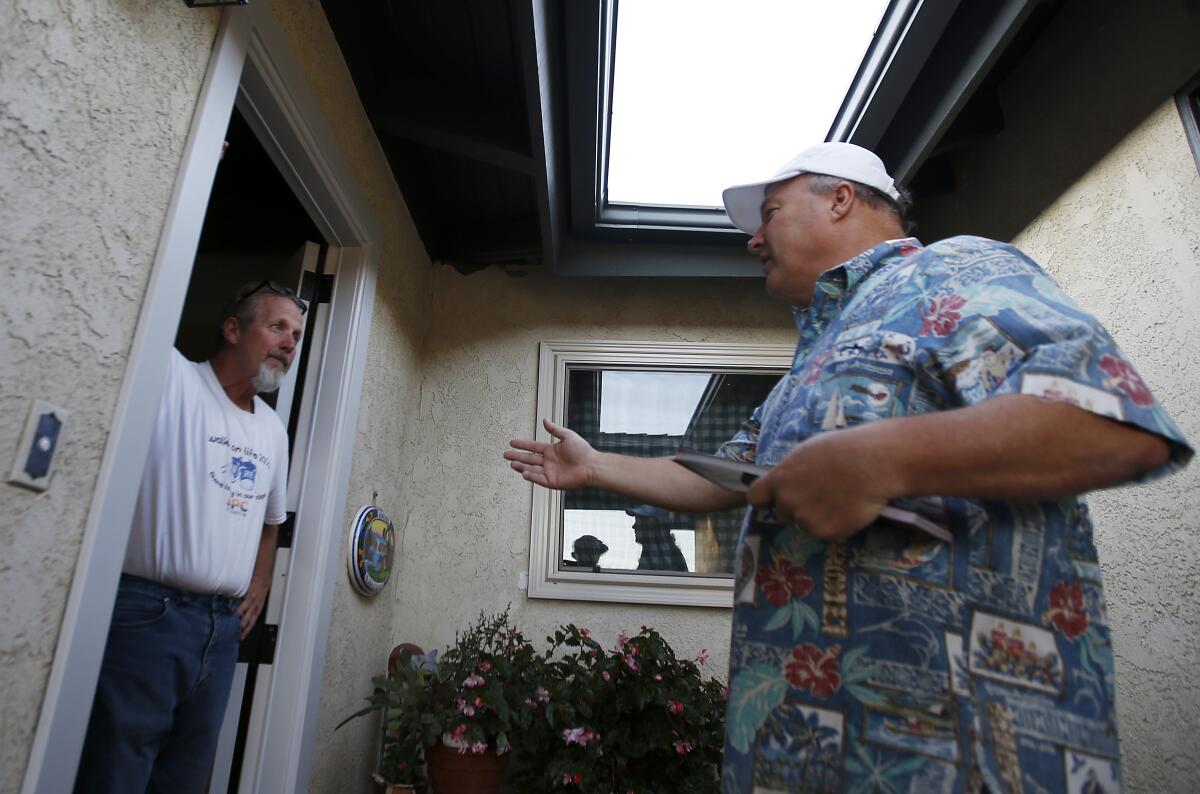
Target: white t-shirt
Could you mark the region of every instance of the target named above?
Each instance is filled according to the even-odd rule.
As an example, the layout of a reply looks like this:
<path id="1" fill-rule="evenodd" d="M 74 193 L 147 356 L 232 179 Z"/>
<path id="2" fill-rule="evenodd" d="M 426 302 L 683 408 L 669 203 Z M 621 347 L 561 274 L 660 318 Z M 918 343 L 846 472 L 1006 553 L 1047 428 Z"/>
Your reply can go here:
<path id="1" fill-rule="evenodd" d="M 286 518 L 287 433 L 277 414 L 256 395 L 253 413 L 241 409 L 230 400 L 207 362 L 194 364 L 172 349 L 164 395 L 154 427 L 123 566 L 124 572 L 192 592 L 241 596 L 248 588 L 264 523 L 279 524 Z"/>

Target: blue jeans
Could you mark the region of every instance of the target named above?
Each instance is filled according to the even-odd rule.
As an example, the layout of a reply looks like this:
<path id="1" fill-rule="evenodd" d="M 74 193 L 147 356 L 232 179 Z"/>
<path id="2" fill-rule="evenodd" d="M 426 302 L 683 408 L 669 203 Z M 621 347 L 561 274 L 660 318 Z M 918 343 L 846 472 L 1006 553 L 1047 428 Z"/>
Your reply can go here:
<path id="1" fill-rule="evenodd" d="M 235 610 L 240 600 L 226 596 L 192 594 L 130 575 L 122 575 L 74 792 L 120 794 L 148 792 L 203 792 L 207 787 L 220 728 L 237 660 L 240 626 Z"/>

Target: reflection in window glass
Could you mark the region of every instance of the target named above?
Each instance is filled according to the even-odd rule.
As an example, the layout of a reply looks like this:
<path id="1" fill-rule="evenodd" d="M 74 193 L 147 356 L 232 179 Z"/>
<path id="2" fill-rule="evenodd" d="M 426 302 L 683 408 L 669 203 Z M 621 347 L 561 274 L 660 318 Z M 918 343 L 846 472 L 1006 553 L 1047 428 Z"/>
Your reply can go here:
<path id="1" fill-rule="evenodd" d="M 663 570 L 667 568 L 657 562 L 663 557 L 646 533 L 635 528 L 635 518 L 624 511 L 572 509 L 564 511 L 564 568 L 579 567 L 591 569 L 595 566 L 612 570 Z M 671 542 L 679 549 L 686 571 L 696 571 L 695 532 L 689 528 L 668 528 Z"/>
<path id="2" fill-rule="evenodd" d="M 738 430 L 778 380 L 778 374 L 746 373 L 712 373 L 603 370 L 572 367 L 568 368 L 566 424 L 601 451 L 640 456 L 669 456 L 682 449 L 713 453 Z M 741 509 L 705 515 L 674 513 L 634 503 L 610 492 L 587 488 L 564 493 L 562 570 L 585 568 L 591 570 L 732 576 L 736 541 L 743 513 Z M 614 410 L 620 421 L 609 421 L 604 417 L 609 405 L 625 406 Z M 611 402 L 606 391 L 618 391 L 619 399 Z"/>
<path id="3" fill-rule="evenodd" d="M 634 433 L 683 435 L 711 377 L 705 373 L 676 373 L 629 371 L 603 371 L 601 377 L 600 432 L 607 433 Z"/>

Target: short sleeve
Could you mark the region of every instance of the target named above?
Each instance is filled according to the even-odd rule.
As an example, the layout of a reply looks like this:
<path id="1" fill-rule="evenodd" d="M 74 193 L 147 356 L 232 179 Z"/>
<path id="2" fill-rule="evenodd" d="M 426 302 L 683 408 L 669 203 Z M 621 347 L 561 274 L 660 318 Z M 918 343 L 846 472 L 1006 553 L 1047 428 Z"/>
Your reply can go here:
<path id="1" fill-rule="evenodd" d="M 734 436 L 720 446 L 715 453 L 717 456 L 745 463 L 755 463 L 764 407 L 759 405 Z"/>
<path id="2" fill-rule="evenodd" d="M 1172 453 L 1167 463 L 1140 479 L 1152 479 L 1180 469 L 1191 459 L 1194 450 L 1099 322 L 1076 305 L 1038 265 L 1014 247 L 973 238 L 955 238 L 925 251 L 932 256 L 914 280 L 921 295 L 918 346 L 929 359 L 951 405 L 972 405 L 995 395 L 1024 394 L 1065 402 L 1156 434 L 1170 443 Z M 954 248 L 942 259 L 938 246 L 965 240 L 966 253 Z"/>
<path id="3" fill-rule="evenodd" d="M 286 433 L 283 429 L 281 423 L 277 422 L 279 432 L 276 433 L 276 458 L 277 464 L 273 468 L 272 479 L 267 501 L 264 523 L 278 525 L 287 519 L 286 507 L 288 472 L 288 443 Z"/>

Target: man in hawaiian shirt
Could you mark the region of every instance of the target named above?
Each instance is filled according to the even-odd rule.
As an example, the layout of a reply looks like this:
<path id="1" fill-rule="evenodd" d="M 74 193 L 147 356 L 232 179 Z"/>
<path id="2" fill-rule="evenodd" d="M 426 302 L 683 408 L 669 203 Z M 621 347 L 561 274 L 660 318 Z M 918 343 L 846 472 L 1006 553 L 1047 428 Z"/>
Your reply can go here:
<path id="1" fill-rule="evenodd" d="M 1090 781 L 1115 792 L 1121 787 L 1112 655 L 1097 558 L 1083 492 L 1165 474 L 1186 465 L 1193 451 L 1102 327 L 1073 303 L 1035 263 L 1011 245 L 962 236 L 927 246 L 904 236 L 903 197 L 877 156 L 851 144 L 823 143 L 805 150 L 770 179 L 725 190 L 726 209 L 764 265 L 767 293 L 794 306 L 800 340 L 792 368 L 719 455 L 774 468 L 750 488 L 735 580 L 729 704 L 722 786 L 724 792 L 877 791 L 970 792 L 1076 791 Z M 516 441 L 504 457 L 529 481 L 551 488 L 601 487 L 675 511 L 727 509 L 741 500 L 666 459 L 632 459 L 596 452 L 573 431 L 545 422 L 556 443 Z M 889 503 L 933 518 L 954 533 L 951 545 L 878 517 Z"/>

